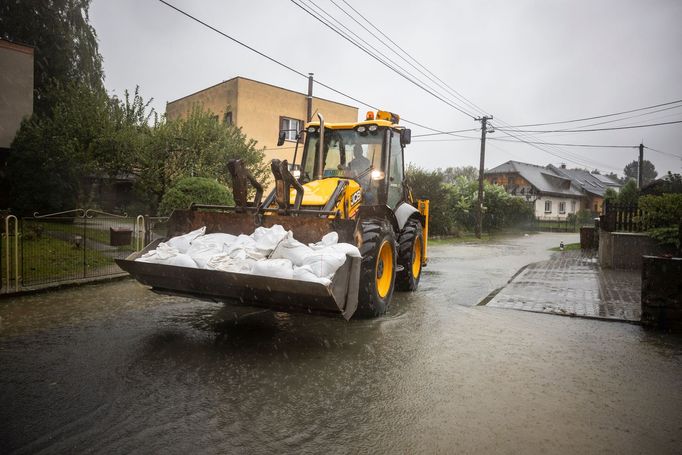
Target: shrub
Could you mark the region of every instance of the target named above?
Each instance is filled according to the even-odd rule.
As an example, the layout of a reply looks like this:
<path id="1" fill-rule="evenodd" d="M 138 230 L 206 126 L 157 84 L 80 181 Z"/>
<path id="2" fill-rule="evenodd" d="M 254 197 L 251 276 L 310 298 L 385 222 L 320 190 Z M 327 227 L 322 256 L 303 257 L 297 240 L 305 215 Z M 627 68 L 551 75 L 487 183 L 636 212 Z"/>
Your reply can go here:
<path id="1" fill-rule="evenodd" d="M 186 209 L 193 203 L 223 205 L 231 205 L 235 203 L 232 195 L 228 188 L 222 185 L 213 179 L 200 177 L 187 177 L 179 180 L 165 193 L 159 206 L 159 215 L 163 216 L 167 216 L 175 209 Z"/>
<path id="2" fill-rule="evenodd" d="M 653 238 L 667 251 L 672 251 L 679 250 L 680 246 L 679 239 L 679 227 L 682 222 L 682 194 L 663 194 L 658 196 L 652 195 L 644 196 L 640 197 L 638 205 L 642 212 L 643 221 L 649 228 L 647 233 Z"/>

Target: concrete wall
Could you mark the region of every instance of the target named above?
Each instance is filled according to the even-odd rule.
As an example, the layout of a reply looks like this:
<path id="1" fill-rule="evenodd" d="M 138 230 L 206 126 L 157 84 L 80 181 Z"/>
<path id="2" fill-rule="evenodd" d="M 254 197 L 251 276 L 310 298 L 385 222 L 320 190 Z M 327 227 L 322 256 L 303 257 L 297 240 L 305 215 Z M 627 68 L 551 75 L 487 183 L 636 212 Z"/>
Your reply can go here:
<path id="1" fill-rule="evenodd" d="M 647 235 L 642 233 L 614 232 L 609 232 L 604 230 L 600 230 L 599 237 L 599 261 L 602 268 L 625 269 L 642 270 L 642 255 L 656 255 L 660 253 L 660 249 L 654 240 Z"/>
<path id="2" fill-rule="evenodd" d="M 33 48 L 12 43 L 4 40 L 0 40 L 0 148 L 9 148 L 20 125 L 23 118 L 31 116 L 33 107 L 34 71 L 34 55 Z"/>
<path id="3" fill-rule="evenodd" d="M 678 331 L 682 331 L 682 258 L 666 258 L 645 256 L 643 259 L 641 300 L 642 304 L 642 323 L 648 326 Z"/>

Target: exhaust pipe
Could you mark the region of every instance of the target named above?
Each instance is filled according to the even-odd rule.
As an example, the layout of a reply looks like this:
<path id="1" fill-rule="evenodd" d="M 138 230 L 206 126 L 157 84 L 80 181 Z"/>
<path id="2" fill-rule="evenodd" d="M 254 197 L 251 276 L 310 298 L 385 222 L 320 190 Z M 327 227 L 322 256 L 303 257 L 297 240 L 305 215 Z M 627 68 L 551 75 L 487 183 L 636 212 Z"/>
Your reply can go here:
<path id="1" fill-rule="evenodd" d="M 324 122 L 324 118 L 321 113 L 318 112 L 317 115 L 319 119 L 320 123 L 319 133 L 318 148 L 318 165 L 317 167 L 318 171 L 316 176 L 316 180 L 322 179 L 324 175 L 324 135 L 325 131 Z"/>

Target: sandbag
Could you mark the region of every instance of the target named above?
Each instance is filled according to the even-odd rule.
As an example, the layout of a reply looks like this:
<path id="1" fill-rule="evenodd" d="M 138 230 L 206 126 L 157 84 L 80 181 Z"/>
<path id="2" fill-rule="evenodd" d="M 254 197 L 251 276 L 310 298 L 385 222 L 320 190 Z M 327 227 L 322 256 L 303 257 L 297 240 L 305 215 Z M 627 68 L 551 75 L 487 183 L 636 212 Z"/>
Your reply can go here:
<path id="1" fill-rule="evenodd" d="M 294 266 L 293 273 L 293 279 L 295 280 L 313 282 L 319 283 L 328 286 L 332 281 L 328 278 L 322 278 L 317 276 L 312 270 L 310 266 L 304 266 L 300 267 Z"/>
<path id="2" fill-rule="evenodd" d="M 212 257 L 208 260 L 205 266 L 206 269 L 235 273 L 242 273 L 249 274 L 251 273 L 256 262 L 255 260 L 248 258 L 243 258 L 237 259 L 230 256 L 229 254 L 223 253 Z"/>
<path id="3" fill-rule="evenodd" d="M 187 254 L 180 253 L 172 257 L 167 261 L 167 265 L 175 266 L 180 267 L 197 268 L 197 263 Z"/>
<path id="4" fill-rule="evenodd" d="M 321 278 L 332 278 L 334 274 L 345 262 L 346 258 L 346 255 L 329 248 L 324 248 L 326 249 L 315 250 L 309 255 L 304 258 L 302 265 L 310 268 L 315 275 Z"/>
<path id="5" fill-rule="evenodd" d="M 317 250 L 325 248 L 331 245 L 334 245 L 338 243 L 338 232 L 330 232 L 323 236 L 319 242 L 309 244 L 310 248 Z"/>
<path id="6" fill-rule="evenodd" d="M 274 250 L 279 243 L 286 237 L 288 232 L 280 225 L 275 225 L 270 228 L 258 227 L 251 236 L 254 240 L 259 248 L 263 249 Z"/>
<path id="7" fill-rule="evenodd" d="M 288 231 L 286 237 L 279 243 L 270 256 L 272 259 L 281 258 L 288 259 L 296 266 L 301 266 L 306 257 L 312 254 L 313 250 L 304 244 L 294 239 L 292 231 Z"/>
<path id="8" fill-rule="evenodd" d="M 281 258 L 279 259 L 266 259 L 255 262 L 252 272 L 255 275 L 288 279 L 293 279 L 293 265 L 291 261 L 287 259 Z"/>
<path id="9" fill-rule="evenodd" d="M 178 249 L 171 247 L 163 242 L 158 245 L 156 249 L 148 252 L 135 260 L 135 261 L 152 263 L 167 264 L 169 260 L 179 254 Z"/>
<path id="10" fill-rule="evenodd" d="M 197 264 L 199 268 L 206 268 L 206 264 L 213 256 L 224 253 L 227 248 L 237 239 L 237 236 L 223 233 L 213 233 L 197 237 L 192 241 L 187 253 Z"/>
<path id="11" fill-rule="evenodd" d="M 186 253 L 190 246 L 192 241 L 205 233 L 206 227 L 204 226 L 189 233 L 179 236 L 174 237 L 165 242 L 169 246 L 177 249 L 181 253 Z"/>

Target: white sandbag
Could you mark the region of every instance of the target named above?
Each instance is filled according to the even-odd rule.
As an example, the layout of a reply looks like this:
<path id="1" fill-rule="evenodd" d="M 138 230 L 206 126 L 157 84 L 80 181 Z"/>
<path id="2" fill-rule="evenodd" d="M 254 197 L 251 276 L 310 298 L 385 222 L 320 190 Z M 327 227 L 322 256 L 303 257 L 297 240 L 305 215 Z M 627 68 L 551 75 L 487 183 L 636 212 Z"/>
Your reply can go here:
<path id="1" fill-rule="evenodd" d="M 293 279 L 301 281 L 316 282 L 328 286 L 331 282 L 330 278 L 322 278 L 317 276 L 312 270 L 309 266 L 304 266 L 300 267 L 294 266 L 293 275 Z"/>
<path id="2" fill-rule="evenodd" d="M 261 260 L 267 258 L 273 249 L 261 248 L 255 240 L 250 236 L 244 235 L 242 234 L 236 238 L 234 242 L 226 246 L 225 251 L 227 253 L 233 258 L 238 259 L 246 259 Z"/>
<path id="3" fill-rule="evenodd" d="M 207 263 L 213 256 L 221 254 L 234 242 L 237 237 L 233 235 L 221 233 L 214 233 L 198 237 L 192 241 L 187 253 L 197 264 L 199 268 L 205 268 Z"/>
<path id="4" fill-rule="evenodd" d="M 136 261 L 143 262 L 165 264 L 172 258 L 178 255 L 179 253 L 178 249 L 169 246 L 168 244 L 161 242 L 155 250 L 151 250 L 146 253 L 140 257 L 136 259 Z"/>
<path id="5" fill-rule="evenodd" d="M 174 237 L 165 242 L 169 246 L 177 249 L 181 253 L 186 253 L 189 248 L 192 241 L 205 233 L 206 227 L 204 226 L 189 233 L 179 236 Z"/>
<path id="6" fill-rule="evenodd" d="M 309 244 L 309 247 L 313 249 L 322 249 L 327 247 L 338 243 L 338 232 L 330 232 L 322 237 L 322 239 L 318 242 Z"/>
<path id="7" fill-rule="evenodd" d="M 232 243 L 237 239 L 237 236 L 231 234 L 223 233 L 210 233 L 197 237 L 193 240 L 192 240 L 190 249 L 193 247 L 198 247 L 202 245 L 214 245 L 223 247 Z"/>
<path id="8" fill-rule="evenodd" d="M 293 279 L 293 265 L 291 261 L 283 258 L 278 259 L 266 259 L 255 262 L 252 272 L 255 275 L 288 279 Z"/>
<path id="9" fill-rule="evenodd" d="M 345 263 L 346 255 L 327 247 L 326 249 L 314 250 L 312 254 L 308 255 L 303 261 L 302 265 L 310 267 L 313 273 L 319 277 L 324 278 L 331 278 L 338 269 Z"/>
<path id="10" fill-rule="evenodd" d="M 258 227 L 251 236 L 255 241 L 259 248 L 264 249 L 274 250 L 279 243 L 287 236 L 287 231 L 280 225 L 275 225 L 270 228 Z"/>
<path id="11" fill-rule="evenodd" d="M 186 254 L 181 253 L 168 259 L 167 264 L 172 266 L 192 268 L 197 268 L 197 264 L 191 257 Z"/>
<path id="12" fill-rule="evenodd" d="M 249 274 L 251 273 L 256 262 L 255 260 L 248 258 L 241 258 L 237 259 L 230 256 L 229 254 L 224 253 L 222 254 L 213 256 L 206 263 L 205 268 L 211 270 L 215 270 L 234 273 L 244 273 Z"/>
<path id="13" fill-rule="evenodd" d="M 347 243 L 338 243 L 328 246 L 325 250 L 331 250 L 337 253 L 340 253 L 344 255 L 348 255 L 352 257 L 361 257 L 361 253 L 357 247 L 351 244 Z"/>
<path id="14" fill-rule="evenodd" d="M 277 258 L 284 258 L 289 260 L 296 266 L 302 266 L 305 258 L 313 253 L 312 249 L 304 244 L 294 239 L 292 231 L 288 231 L 286 237 L 279 243 L 270 256 L 270 258 L 276 259 Z"/>

